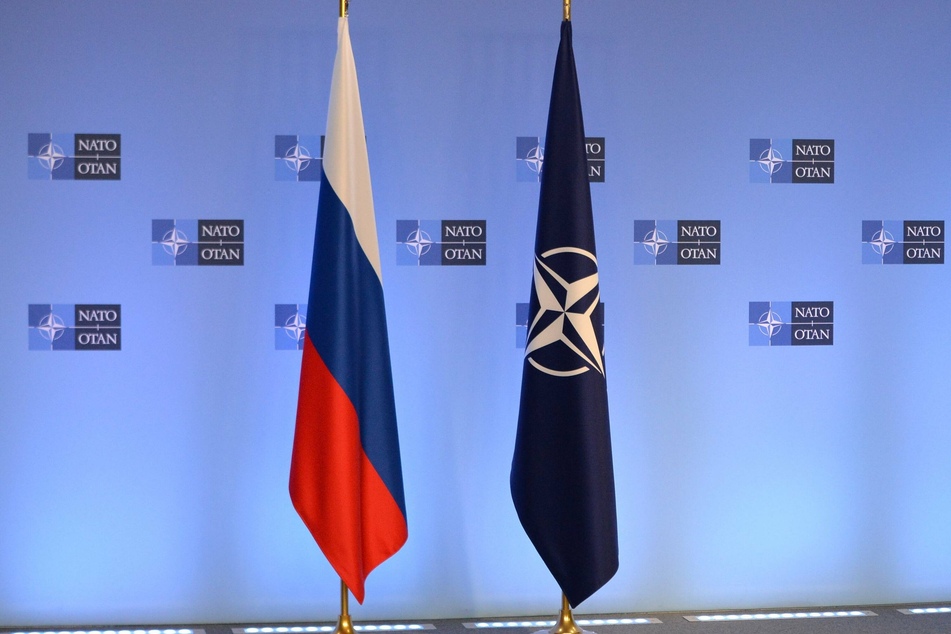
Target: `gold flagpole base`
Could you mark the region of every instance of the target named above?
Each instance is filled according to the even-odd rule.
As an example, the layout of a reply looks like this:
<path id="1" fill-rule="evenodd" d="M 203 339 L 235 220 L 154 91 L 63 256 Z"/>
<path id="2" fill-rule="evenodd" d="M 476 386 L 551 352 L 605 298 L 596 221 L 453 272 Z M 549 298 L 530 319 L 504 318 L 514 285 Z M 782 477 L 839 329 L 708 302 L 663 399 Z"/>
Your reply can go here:
<path id="1" fill-rule="evenodd" d="M 341 606 L 340 613 L 336 627 L 333 634 L 354 634 L 355 630 L 352 621 L 350 617 L 348 608 L 349 590 L 341 578 Z"/>
<path id="2" fill-rule="evenodd" d="M 553 627 L 548 630 L 540 630 L 534 634 L 595 634 L 587 630 L 583 630 L 574 620 L 569 603 L 566 596 L 562 593 L 562 602 L 560 614 Z"/>
<path id="3" fill-rule="evenodd" d="M 349 615 L 340 615 L 335 629 L 333 634 L 354 634 L 355 631 Z"/>

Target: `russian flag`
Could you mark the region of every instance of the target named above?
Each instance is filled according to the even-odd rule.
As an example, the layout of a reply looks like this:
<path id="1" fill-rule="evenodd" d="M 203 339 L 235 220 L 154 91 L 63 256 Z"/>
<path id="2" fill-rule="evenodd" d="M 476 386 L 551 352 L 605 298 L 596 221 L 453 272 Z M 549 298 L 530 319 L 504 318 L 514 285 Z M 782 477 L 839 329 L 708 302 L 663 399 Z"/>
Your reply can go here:
<path id="1" fill-rule="evenodd" d="M 292 503 L 335 571 L 361 604 L 364 598 L 365 580 L 371 571 L 401 548 L 408 537 L 379 251 L 360 98 L 347 21 L 343 16 L 338 22 L 338 46 L 333 73 L 317 217 L 307 317 L 289 487 Z"/>

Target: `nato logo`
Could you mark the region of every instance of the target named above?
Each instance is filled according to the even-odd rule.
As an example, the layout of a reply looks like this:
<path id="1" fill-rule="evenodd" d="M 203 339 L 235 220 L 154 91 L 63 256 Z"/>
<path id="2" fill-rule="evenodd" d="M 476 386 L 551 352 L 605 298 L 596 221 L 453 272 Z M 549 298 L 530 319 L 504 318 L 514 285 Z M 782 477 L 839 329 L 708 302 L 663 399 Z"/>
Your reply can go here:
<path id="1" fill-rule="evenodd" d="M 720 265 L 720 220 L 634 220 L 634 265 Z"/>
<path id="2" fill-rule="evenodd" d="M 529 303 L 516 303 L 515 318 L 516 322 L 515 337 L 515 347 L 519 349 L 524 349 L 527 344 L 527 340 L 529 324 Z M 604 302 L 599 302 L 597 306 L 593 310 L 591 316 L 591 321 L 598 341 L 604 342 Z"/>
<path id="3" fill-rule="evenodd" d="M 541 139 L 537 137 L 516 137 L 516 182 L 540 182 L 544 159 L 544 151 Z M 586 137 L 585 142 L 587 158 L 589 182 L 605 182 L 605 137 Z"/>
<path id="4" fill-rule="evenodd" d="M 28 133 L 28 178 L 32 180 L 121 180 L 121 134 L 68 134 Z"/>
<path id="5" fill-rule="evenodd" d="M 517 182 L 539 182 L 541 177 L 542 168 L 544 159 L 544 150 L 541 144 L 539 137 L 516 137 L 516 176 Z"/>
<path id="6" fill-rule="evenodd" d="M 275 337 L 275 350 L 303 350 L 305 338 L 307 304 L 276 304 L 274 325 Z"/>
<path id="7" fill-rule="evenodd" d="M 315 135 L 275 135 L 275 180 L 282 181 L 317 182 L 321 180 L 322 157 L 324 141 L 324 137 Z"/>
<path id="8" fill-rule="evenodd" d="M 242 266 L 244 262 L 244 220 L 168 219 L 152 219 L 152 265 L 181 266 L 191 265 L 210 266 Z"/>
<path id="9" fill-rule="evenodd" d="M 408 266 L 486 266 L 486 220 L 397 220 L 396 231 L 397 265 Z"/>
<path id="10" fill-rule="evenodd" d="M 944 221 L 873 221 L 867 220 L 862 222 L 862 264 L 944 264 Z"/>
<path id="11" fill-rule="evenodd" d="M 749 302 L 749 346 L 780 346 L 833 345 L 833 301 L 817 301 L 815 302 Z"/>
<path id="12" fill-rule="evenodd" d="M 834 140 L 826 139 L 750 139 L 750 183 L 828 184 L 834 183 Z"/>
<path id="13" fill-rule="evenodd" d="M 121 350 L 121 306 L 116 304 L 31 304 L 28 307 L 28 349 L 37 351 L 62 350 L 98 350 L 102 351 Z"/>

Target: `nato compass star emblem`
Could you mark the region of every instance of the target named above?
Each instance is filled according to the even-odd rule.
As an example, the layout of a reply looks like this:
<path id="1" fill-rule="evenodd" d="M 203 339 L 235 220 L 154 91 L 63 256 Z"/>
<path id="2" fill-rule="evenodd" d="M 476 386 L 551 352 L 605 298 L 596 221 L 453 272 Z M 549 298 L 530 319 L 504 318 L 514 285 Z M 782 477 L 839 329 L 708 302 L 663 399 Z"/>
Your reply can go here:
<path id="1" fill-rule="evenodd" d="M 793 143 L 792 139 L 754 138 L 750 140 L 749 166 L 751 183 L 789 183 L 793 182 Z"/>
<path id="2" fill-rule="evenodd" d="M 757 323 L 757 325 L 760 331 L 769 338 L 771 338 L 781 330 L 783 325 L 783 322 L 781 318 L 776 312 L 769 310 L 761 316 Z"/>
<path id="3" fill-rule="evenodd" d="M 75 158 L 66 153 L 73 148 L 74 138 L 66 134 L 36 133 L 28 133 L 27 152 L 28 156 L 27 177 L 32 180 L 75 180 Z"/>
<path id="4" fill-rule="evenodd" d="M 645 249 L 655 258 L 666 251 L 667 246 L 670 242 L 666 235 L 661 231 L 655 228 L 645 236 L 642 242 Z"/>
<path id="5" fill-rule="evenodd" d="M 516 147 L 517 181 L 522 182 L 539 182 L 543 170 L 544 160 L 544 150 L 540 138 L 536 136 L 532 137 L 524 137 L 520 136 L 516 138 Z"/>
<path id="6" fill-rule="evenodd" d="M 296 144 L 287 151 L 284 157 L 284 162 L 290 170 L 299 175 L 302 171 L 306 170 L 313 158 L 306 147 Z"/>
<path id="7" fill-rule="evenodd" d="M 51 312 L 41 319 L 37 328 L 43 338 L 51 342 L 55 341 L 61 337 L 66 328 L 64 321 L 58 316 Z"/>
<path id="8" fill-rule="evenodd" d="M 526 358 L 533 367 L 546 374 L 559 377 L 576 376 L 592 370 L 604 375 L 603 357 L 594 315 L 600 304 L 599 282 L 596 257 L 591 253 L 575 247 L 560 247 L 543 253 L 535 258 L 533 288 L 539 304 L 537 313 L 531 317 L 526 346 Z M 578 279 L 567 279 L 571 270 Z"/>
<path id="9" fill-rule="evenodd" d="M 524 160 L 529 169 L 540 177 L 542 172 L 544 160 L 544 149 L 539 145 L 529 151 Z"/>
<path id="10" fill-rule="evenodd" d="M 186 250 L 189 244 L 188 239 L 185 233 L 174 227 L 164 235 L 160 243 L 166 253 L 176 258 Z"/>
<path id="11" fill-rule="evenodd" d="M 869 243 L 876 254 L 882 256 L 889 253 L 894 248 L 896 241 L 891 233 L 887 231 L 883 228 L 875 233 Z"/>
<path id="12" fill-rule="evenodd" d="M 780 152 L 771 146 L 762 153 L 757 161 L 763 171 L 770 175 L 770 177 L 782 168 L 784 160 Z"/>
<path id="13" fill-rule="evenodd" d="M 44 169 L 52 172 L 62 164 L 66 156 L 61 147 L 51 142 L 43 146 L 40 151 L 36 156 L 37 159 Z"/>
<path id="14" fill-rule="evenodd" d="M 74 326 L 75 305 L 37 304 L 29 304 L 28 309 L 28 350 L 35 351 L 70 350 L 75 349 Z"/>
<path id="15" fill-rule="evenodd" d="M 298 312 L 294 312 L 296 313 L 287 319 L 283 328 L 286 335 L 297 345 L 299 345 L 304 336 L 306 329 L 306 317 Z"/>
<path id="16" fill-rule="evenodd" d="M 279 181 L 296 182 L 319 182 L 322 174 L 322 164 L 323 138 L 316 135 L 305 134 L 303 135 L 275 135 L 274 159 L 275 179 Z"/>
<path id="17" fill-rule="evenodd" d="M 408 236 L 404 242 L 407 248 L 413 255 L 417 259 L 429 252 L 433 244 L 433 241 L 428 233 L 419 228 L 417 228 Z"/>
<path id="18" fill-rule="evenodd" d="M 275 350 L 289 351 L 293 350 L 298 351 L 303 350 L 306 337 L 306 326 L 307 304 L 275 304 L 275 317 L 274 326 Z"/>

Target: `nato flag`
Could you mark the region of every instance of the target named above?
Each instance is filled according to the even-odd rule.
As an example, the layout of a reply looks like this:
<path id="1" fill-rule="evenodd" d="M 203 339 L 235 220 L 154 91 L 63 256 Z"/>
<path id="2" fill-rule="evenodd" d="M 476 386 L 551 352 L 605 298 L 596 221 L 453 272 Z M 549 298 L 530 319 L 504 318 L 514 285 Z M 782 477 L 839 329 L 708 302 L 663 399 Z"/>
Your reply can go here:
<path id="1" fill-rule="evenodd" d="M 573 608 L 589 597 L 614 576 L 618 566 L 617 518 L 603 350 L 603 332 L 594 231 L 581 105 L 572 46 L 571 21 L 562 22 L 549 114 L 536 234 L 534 265 L 517 434 L 510 481 L 512 496 L 521 524 Z"/>

